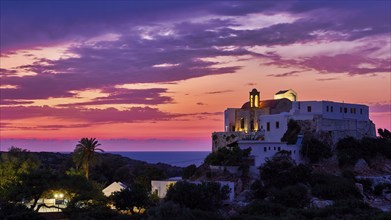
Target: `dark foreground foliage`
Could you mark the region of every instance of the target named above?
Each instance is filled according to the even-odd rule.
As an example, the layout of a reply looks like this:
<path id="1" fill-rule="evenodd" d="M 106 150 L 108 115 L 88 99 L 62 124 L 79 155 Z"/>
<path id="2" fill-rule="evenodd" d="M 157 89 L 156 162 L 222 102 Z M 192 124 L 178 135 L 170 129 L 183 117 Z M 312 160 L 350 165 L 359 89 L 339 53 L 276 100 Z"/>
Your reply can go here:
<path id="1" fill-rule="evenodd" d="M 217 210 L 222 204 L 223 200 L 228 199 L 229 188 L 226 186 L 221 187 L 219 183 L 211 182 L 204 182 L 200 184 L 195 184 L 182 181 L 184 182 L 178 182 L 169 189 L 166 196 L 165 201 L 172 201 L 178 203 L 179 205 L 187 207 L 191 209 L 198 209 L 202 210 L 209 211 Z"/>

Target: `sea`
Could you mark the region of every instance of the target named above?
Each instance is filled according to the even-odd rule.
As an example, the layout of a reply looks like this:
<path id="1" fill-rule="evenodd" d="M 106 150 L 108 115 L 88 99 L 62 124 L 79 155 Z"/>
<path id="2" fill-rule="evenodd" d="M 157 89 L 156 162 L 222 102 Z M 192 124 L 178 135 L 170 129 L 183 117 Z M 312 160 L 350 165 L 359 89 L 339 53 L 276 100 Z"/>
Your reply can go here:
<path id="1" fill-rule="evenodd" d="M 155 164 L 158 163 L 164 163 L 180 167 L 185 167 L 190 165 L 195 164 L 197 167 L 201 165 L 206 157 L 211 151 L 165 151 L 161 152 L 153 151 L 144 152 L 136 151 L 131 152 L 127 152 L 108 152 L 106 153 L 116 154 L 133 159 Z"/>

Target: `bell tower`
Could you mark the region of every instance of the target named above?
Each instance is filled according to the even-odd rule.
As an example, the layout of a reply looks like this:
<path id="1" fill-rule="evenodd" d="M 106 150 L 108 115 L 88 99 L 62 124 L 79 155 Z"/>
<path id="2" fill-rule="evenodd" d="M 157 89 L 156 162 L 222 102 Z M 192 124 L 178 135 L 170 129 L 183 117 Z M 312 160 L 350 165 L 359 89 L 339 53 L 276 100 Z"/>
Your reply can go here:
<path id="1" fill-rule="evenodd" d="M 260 92 L 258 91 L 254 88 L 249 94 L 250 95 L 249 98 L 250 107 L 253 108 L 259 108 L 260 100 Z"/>

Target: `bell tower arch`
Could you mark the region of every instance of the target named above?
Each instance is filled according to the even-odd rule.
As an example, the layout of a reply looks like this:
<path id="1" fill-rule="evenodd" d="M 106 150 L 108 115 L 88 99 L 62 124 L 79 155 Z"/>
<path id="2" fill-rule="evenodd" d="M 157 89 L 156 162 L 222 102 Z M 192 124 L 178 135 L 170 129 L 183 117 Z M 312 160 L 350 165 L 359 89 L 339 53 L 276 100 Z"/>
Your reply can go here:
<path id="1" fill-rule="evenodd" d="M 249 94 L 249 99 L 250 107 L 253 108 L 259 108 L 260 104 L 260 92 L 258 91 L 254 88 Z"/>

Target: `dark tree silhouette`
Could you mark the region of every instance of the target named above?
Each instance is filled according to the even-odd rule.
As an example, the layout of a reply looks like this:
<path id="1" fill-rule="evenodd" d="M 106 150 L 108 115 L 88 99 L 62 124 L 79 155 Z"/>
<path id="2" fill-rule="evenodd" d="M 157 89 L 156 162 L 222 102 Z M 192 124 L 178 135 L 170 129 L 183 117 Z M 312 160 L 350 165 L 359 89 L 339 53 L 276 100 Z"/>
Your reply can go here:
<path id="1" fill-rule="evenodd" d="M 76 146 L 75 150 L 74 151 L 74 161 L 77 163 L 78 167 L 83 169 L 85 173 L 86 178 L 88 179 L 89 177 L 89 169 L 90 165 L 96 161 L 96 157 L 95 152 L 98 151 L 105 152 L 101 149 L 97 147 L 101 145 L 96 139 L 97 138 L 82 138 Z"/>

